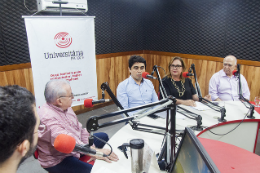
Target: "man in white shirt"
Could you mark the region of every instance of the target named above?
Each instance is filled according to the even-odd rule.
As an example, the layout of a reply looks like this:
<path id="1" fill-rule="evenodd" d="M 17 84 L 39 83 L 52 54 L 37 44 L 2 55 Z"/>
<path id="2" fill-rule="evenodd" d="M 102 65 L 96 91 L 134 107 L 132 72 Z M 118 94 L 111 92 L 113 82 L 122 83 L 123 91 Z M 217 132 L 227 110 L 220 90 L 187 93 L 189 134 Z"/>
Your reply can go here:
<path id="1" fill-rule="evenodd" d="M 209 85 L 209 94 L 210 94 L 213 101 L 237 101 L 239 100 L 238 91 L 239 93 L 238 86 L 238 79 L 232 73 L 235 68 L 237 64 L 237 60 L 235 56 L 231 55 L 229 55 L 224 58 L 223 63 L 223 69 L 213 75 L 210 80 Z M 242 91 L 243 97 L 249 100 L 250 98 L 250 93 L 248 85 L 246 80 L 243 75 L 240 75 L 241 81 Z"/>

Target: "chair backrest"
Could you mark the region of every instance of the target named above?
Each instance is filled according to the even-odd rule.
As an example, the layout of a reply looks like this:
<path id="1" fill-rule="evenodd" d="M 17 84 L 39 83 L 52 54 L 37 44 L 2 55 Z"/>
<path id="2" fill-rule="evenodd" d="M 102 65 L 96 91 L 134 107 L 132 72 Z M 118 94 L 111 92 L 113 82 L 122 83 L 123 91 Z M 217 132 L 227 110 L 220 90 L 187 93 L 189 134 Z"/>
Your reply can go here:
<path id="1" fill-rule="evenodd" d="M 160 100 L 160 91 L 158 91 L 157 97 L 158 95 L 158 100 Z"/>
<path id="2" fill-rule="evenodd" d="M 92 165 L 94 165 L 95 161 L 94 160 L 90 162 L 87 162 L 91 157 L 87 155 L 85 155 L 79 158 L 81 159 L 78 160 L 84 161 L 82 162 L 88 163 Z M 35 159 L 38 159 L 39 153 L 38 155 L 38 150 L 36 149 L 33 155 Z"/>
<path id="3" fill-rule="evenodd" d="M 35 159 L 38 159 L 39 153 L 38 155 L 38 150 L 36 149 L 33 155 Z"/>

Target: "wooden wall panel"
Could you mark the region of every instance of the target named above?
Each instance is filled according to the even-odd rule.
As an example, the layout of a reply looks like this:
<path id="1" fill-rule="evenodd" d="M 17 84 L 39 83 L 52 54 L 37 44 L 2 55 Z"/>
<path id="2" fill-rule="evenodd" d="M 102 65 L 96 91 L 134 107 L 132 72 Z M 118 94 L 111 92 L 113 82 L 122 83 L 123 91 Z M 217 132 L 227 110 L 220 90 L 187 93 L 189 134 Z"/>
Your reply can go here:
<path id="1" fill-rule="evenodd" d="M 98 94 L 99 100 L 101 97 L 101 91 L 100 87 L 103 82 L 108 82 L 112 91 L 116 96 L 116 89 L 119 83 L 129 77 L 128 60 L 132 54 L 136 54 L 142 56 L 147 60 L 147 64 L 146 71 L 151 73 L 154 65 L 160 66 L 164 69 L 158 68 L 162 79 L 165 76 L 165 70 L 168 75 L 168 64 L 170 60 L 173 56 L 178 56 L 182 57 L 187 67 L 186 72 L 194 62 L 198 80 L 203 96 L 208 95 L 208 87 L 209 81 L 212 75 L 217 72 L 223 68 L 223 58 L 195 55 L 190 55 L 175 53 L 164 52 L 148 51 L 136 51 L 134 52 L 126 52 L 109 54 L 101 55 L 97 55 L 96 63 L 97 71 L 97 84 Z M 25 87 L 34 94 L 32 71 L 29 64 L 25 64 L 26 66 L 22 65 L 18 65 L 5 67 L 4 66 L 0 67 L 0 86 L 8 85 L 16 84 Z M 248 83 L 251 93 L 250 100 L 253 101 L 255 96 L 260 95 L 260 84 L 259 80 L 260 74 L 260 62 L 244 61 L 238 60 L 238 63 L 241 63 L 241 72 L 245 77 Z M 83 112 L 87 110 L 92 110 L 86 108 L 82 105 L 83 106 L 77 106 L 72 109 L 77 112 Z M 159 82 L 156 80 L 152 80 L 155 87 L 156 92 L 160 91 L 159 90 Z M 108 94 L 106 93 L 106 98 L 109 98 Z M 192 80 L 194 84 L 194 79 L 192 79 Z"/>
<path id="2" fill-rule="evenodd" d="M 10 85 L 19 85 L 26 88 L 33 93 L 34 93 L 33 80 L 32 73 L 32 69 L 30 68 L 26 68 L 24 69 L 20 69 L 8 71 L 0 72 L 0 84 L 1 86 Z"/>
<path id="3" fill-rule="evenodd" d="M 260 96 L 260 79 L 259 81 L 260 77 L 260 67 L 254 67 L 254 70 L 250 70 L 251 73 L 249 73 L 253 76 L 251 81 L 247 81 L 251 84 L 248 85 L 250 85 L 249 87 L 251 92 L 250 99 L 251 100 L 253 101 L 255 97 L 256 96 Z"/>
<path id="4" fill-rule="evenodd" d="M 107 82 L 109 83 L 109 86 L 114 94 L 116 95 L 116 89 L 119 83 L 128 78 L 130 74 L 128 68 L 128 60 L 130 57 L 130 55 L 126 55 L 124 56 L 119 56 L 108 58 L 97 59 L 96 63 L 97 69 L 97 78 L 98 94 L 98 98 L 100 98 L 102 97 L 102 93 L 100 87 L 102 83 Z M 109 96 L 106 92 L 106 97 L 104 98 L 109 98 Z M 138 55 L 142 56 L 144 55 L 140 54 Z"/>
<path id="5" fill-rule="evenodd" d="M 0 86 L 4 86 L 8 84 L 6 74 L 5 72 L 0 72 Z"/>
<path id="6" fill-rule="evenodd" d="M 259 82 L 259 75 L 260 77 L 259 69 L 260 67 L 249 66 L 241 65 L 241 69 L 240 73 L 246 78 L 250 91 L 250 100 L 253 101 L 254 101 L 255 96 L 258 96 L 259 94 L 260 83 Z"/>
<path id="7" fill-rule="evenodd" d="M 217 62 L 211 61 L 207 61 L 207 70 L 205 74 L 205 82 L 208 81 L 209 81 L 212 76 L 216 71 Z M 209 92 L 209 88 L 207 84 L 208 83 L 204 84 L 208 87 L 205 87 L 204 93 L 206 96 Z"/>

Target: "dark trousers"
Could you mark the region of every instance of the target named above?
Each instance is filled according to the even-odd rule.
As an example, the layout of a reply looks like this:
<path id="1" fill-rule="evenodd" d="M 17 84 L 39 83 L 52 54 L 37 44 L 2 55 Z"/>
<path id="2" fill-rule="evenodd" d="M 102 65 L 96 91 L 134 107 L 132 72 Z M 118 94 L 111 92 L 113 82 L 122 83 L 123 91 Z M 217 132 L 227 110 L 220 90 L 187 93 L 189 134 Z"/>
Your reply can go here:
<path id="1" fill-rule="evenodd" d="M 45 168 L 49 173 L 90 173 L 92 168 L 92 165 L 88 163 L 83 162 L 77 158 L 76 158 L 72 156 L 68 156 L 70 157 L 66 157 L 62 162 L 58 164 L 53 167 Z M 106 141 L 108 141 L 108 136 L 106 133 L 102 133 L 95 133 L 94 136 L 98 136 L 97 137 Z M 97 149 L 98 148 L 103 148 L 103 147 L 105 144 L 95 138 L 94 139 L 94 143 Z"/>

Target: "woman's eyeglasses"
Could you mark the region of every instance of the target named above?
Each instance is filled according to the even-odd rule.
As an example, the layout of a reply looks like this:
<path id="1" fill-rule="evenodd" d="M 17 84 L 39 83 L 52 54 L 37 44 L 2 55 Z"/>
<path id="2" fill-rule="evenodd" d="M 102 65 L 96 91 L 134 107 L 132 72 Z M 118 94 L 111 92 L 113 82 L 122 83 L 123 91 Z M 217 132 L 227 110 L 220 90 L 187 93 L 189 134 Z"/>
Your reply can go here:
<path id="1" fill-rule="evenodd" d="M 172 65 L 169 67 L 173 68 L 177 68 L 178 69 L 182 67 L 181 65 Z"/>

